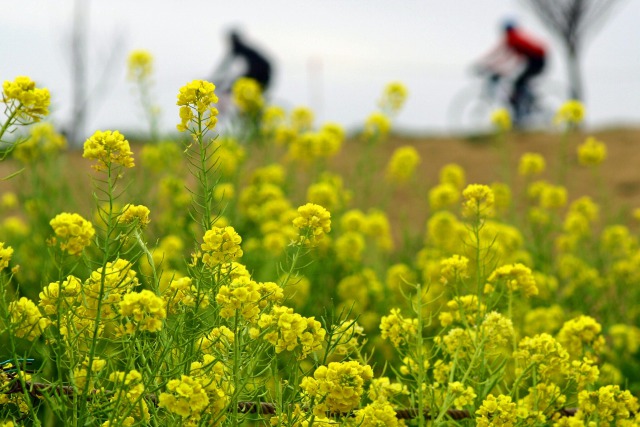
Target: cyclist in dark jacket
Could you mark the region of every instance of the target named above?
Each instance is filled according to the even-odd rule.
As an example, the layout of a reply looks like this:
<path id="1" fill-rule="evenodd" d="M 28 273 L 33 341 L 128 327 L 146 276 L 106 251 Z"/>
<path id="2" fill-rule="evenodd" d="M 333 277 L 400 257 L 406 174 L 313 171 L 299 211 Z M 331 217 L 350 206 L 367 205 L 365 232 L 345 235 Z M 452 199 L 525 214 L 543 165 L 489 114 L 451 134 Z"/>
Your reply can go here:
<path id="1" fill-rule="evenodd" d="M 241 77 L 246 77 L 254 79 L 261 85 L 263 92 L 267 91 L 270 85 L 272 78 L 272 66 L 270 61 L 260 52 L 246 43 L 237 31 L 231 31 L 228 36 L 229 46 L 229 51 L 221 63 L 213 74 L 215 83 L 216 77 L 229 80 L 222 87 L 223 91 L 229 92 L 235 80 Z M 235 61 L 239 60 L 244 63 L 242 72 L 238 75 L 234 76 L 230 79 L 228 75 L 230 69 Z"/>

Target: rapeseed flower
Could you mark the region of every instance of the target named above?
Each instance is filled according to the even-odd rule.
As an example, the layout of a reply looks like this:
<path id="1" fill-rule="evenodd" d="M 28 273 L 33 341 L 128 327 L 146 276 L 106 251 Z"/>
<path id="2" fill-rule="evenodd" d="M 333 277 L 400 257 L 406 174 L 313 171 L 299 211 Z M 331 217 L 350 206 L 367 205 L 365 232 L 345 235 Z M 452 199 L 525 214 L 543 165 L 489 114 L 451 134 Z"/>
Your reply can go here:
<path id="1" fill-rule="evenodd" d="M 167 391 L 160 394 L 158 406 L 165 409 L 170 412 L 182 417 L 183 421 L 195 424 L 199 421 L 203 413 L 210 404 L 210 400 L 202 383 L 191 376 L 182 374 L 180 379 L 173 379 L 168 382 L 166 386 Z"/>
<path id="2" fill-rule="evenodd" d="M 581 123 L 584 119 L 585 113 L 585 108 L 583 104 L 579 101 L 575 100 L 570 100 L 562 104 L 558 110 L 555 117 L 555 122 L 557 123 L 571 125 L 577 125 Z"/>
<path id="3" fill-rule="evenodd" d="M 385 86 L 383 94 L 377 105 L 384 111 L 392 115 L 397 114 L 404 104 L 408 96 L 408 90 L 404 84 L 400 82 L 390 82 Z"/>
<path id="4" fill-rule="evenodd" d="M 226 263 L 237 260 L 242 257 L 243 253 L 241 246 L 242 239 L 232 226 L 223 227 L 215 227 L 205 233 L 201 247 L 203 252 L 202 259 L 205 264 L 212 268 L 222 263 Z"/>
<path id="5" fill-rule="evenodd" d="M 381 426 L 390 427 L 404 426 L 404 422 L 396 417 L 396 412 L 390 402 L 376 400 L 361 409 L 355 411 L 353 423 L 357 426 L 364 427 L 377 427 Z"/>
<path id="6" fill-rule="evenodd" d="M 588 137 L 585 142 L 577 147 L 578 160 L 581 165 L 588 166 L 596 166 L 602 163 L 607 158 L 607 148 L 605 144 L 592 137 Z"/>
<path id="7" fill-rule="evenodd" d="M 468 218 L 473 217 L 484 217 L 490 215 L 492 212 L 495 200 L 493 192 L 489 186 L 477 184 L 470 184 L 463 190 L 462 194 L 464 199 L 462 207 L 462 215 Z"/>
<path id="8" fill-rule="evenodd" d="M 131 52 L 128 58 L 128 79 L 132 81 L 138 81 L 146 79 L 152 75 L 153 71 L 153 55 L 147 50 L 138 49 Z"/>
<path id="9" fill-rule="evenodd" d="M 454 163 L 450 163 L 442 167 L 439 172 L 439 180 L 440 184 L 451 184 L 460 191 L 464 188 L 466 181 L 466 175 L 464 169 L 459 165 Z"/>
<path id="10" fill-rule="evenodd" d="M 546 163 L 544 158 L 542 155 L 535 153 L 528 153 L 523 154 L 520 159 L 518 169 L 519 174 L 523 176 L 528 177 L 540 174 L 545 171 Z"/>
<path id="11" fill-rule="evenodd" d="M 59 243 L 61 250 L 65 251 L 71 255 L 80 255 L 86 246 L 91 244 L 95 231 L 91 223 L 83 218 L 79 214 L 73 213 L 60 213 L 49 222 L 55 234 L 54 243 Z"/>
<path id="12" fill-rule="evenodd" d="M 127 334 L 132 334 L 138 331 L 159 332 L 162 328 L 164 319 L 166 318 L 166 303 L 163 299 L 152 292 L 146 289 L 139 292 L 135 292 L 127 293 L 119 303 L 121 315 L 126 318 L 126 323 L 124 327 L 123 332 Z"/>
<path id="13" fill-rule="evenodd" d="M 129 168 L 134 166 L 133 152 L 131 152 L 129 143 L 119 131 L 97 131 L 89 138 L 85 141 L 84 146 L 83 158 L 97 160 L 97 164 L 91 166 L 98 171 L 106 170 L 114 165 L 120 165 Z"/>
<path id="14" fill-rule="evenodd" d="M 10 246 L 6 246 L 5 248 L 5 244 L 4 242 L 0 242 L 0 270 L 2 270 L 8 267 L 14 252 L 13 248 Z"/>
<path id="15" fill-rule="evenodd" d="M 506 108 L 501 108 L 492 112 L 491 117 L 491 122 L 499 132 L 507 132 L 511 130 L 512 124 L 511 116 L 509 112 Z"/>
<path id="16" fill-rule="evenodd" d="M 181 119 L 181 123 L 177 125 L 178 131 L 183 132 L 189 130 L 195 137 L 199 137 L 206 130 L 214 128 L 217 123 L 218 110 L 212 105 L 218 102 L 218 98 L 215 94 L 215 84 L 201 80 L 195 80 L 180 88 L 177 98 L 177 105 L 180 106 L 179 114 Z M 204 124 L 204 129 L 200 129 L 196 123 Z"/>
<path id="17" fill-rule="evenodd" d="M 52 322 L 45 317 L 43 317 L 35 303 L 26 297 L 21 297 L 20 299 L 9 303 L 8 310 L 10 322 L 12 327 L 12 331 L 16 337 L 25 339 L 32 341 L 39 337 Z"/>
<path id="18" fill-rule="evenodd" d="M 267 331 L 264 335 L 264 339 L 275 347 L 276 354 L 284 351 L 299 352 L 298 359 L 304 359 L 312 352 L 321 349 L 326 333 L 319 322 L 313 317 L 304 317 L 294 312 L 293 309 L 283 306 L 274 306 L 269 313 L 262 313 L 257 323 L 260 328 Z M 254 334 L 260 331 L 254 330 Z"/>
<path id="19" fill-rule="evenodd" d="M 430 189 L 428 195 L 429 204 L 430 208 L 433 212 L 450 208 L 454 206 L 459 202 L 460 196 L 460 192 L 454 185 L 447 183 L 439 184 Z"/>
<path id="20" fill-rule="evenodd" d="M 459 408 L 473 404 L 473 402 L 477 395 L 474 390 L 472 386 L 464 386 L 464 384 L 458 381 L 454 381 L 449 383 L 447 387 L 447 393 L 454 397 L 453 404 L 454 407 Z"/>
<path id="21" fill-rule="evenodd" d="M 386 176 L 389 181 L 396 184 L 402 184 L 408 182 L 414 174 L 416 168 L 420 162 L 420 156 L 417 150 L 411 146 L 404 146 L 398 148 L 394 151 L 390 160 L 387 166 Z"/>
<path id="22" fill-rule="evenodd" d="M 35 82 L 28 77 L 24 76 L 18 76 L 13 82 L 7 81 L 3 82 L 2 102 L 8 106 L 12 110 L 16 112 L 18 120 L 21 124 L 26 124 L 39 121 L 49 114 L 50 96 L 49 90 L 45 88 L 37 88 Z"/>
<path id="23" fill-rule="evenodd" d="M 401 315 L 399 308 L 392 308 L 390 314 L 381 318 L 380 327 L 381 335 L 382 339 L 389 339 L 396 348 L 398 348 L 403 345 L 408 344 L 412 341 L 416 334 L 421 333 L 418 329 L 418 319 L 408 319 Z"/>
<path id="24" fill-rule="evenodd" d="M 52 123 L 40 123 L 29 128 L 29 136 L 25 141 L 18 144 L 13 152 L 15 158 L 24 163 L 30 163 L 46 156 L 54 154 L 66 148 L 67 142 L 65 136 L 57 132 Z"/>
<path id="25" fill-rule="evenodd" d="M 150 211 L 146 206 L 142 205 L 138 205 L 126 204 L 122 210 L 121 214 L 118 217 L 117 222 L 123 224 L 134 224 L 141 228 L 146 228 L 150 221 L 149 217 Z"/>
<path id="26" fill-rule="evenodd" d="M 319 416 L 325 416 L 327 412 L 332 413 L 347 413 L 359 406 L 361 398 L 364 392 L 364 384 L 373 378 L 372 368 L 368 365 L 362 365 L 354 360 L 344 362 L 332 362 L 325 366 L 321 366 L 315 370 L 313 377 L 304 377 L 299 386 L 305 393 L 307 400 L 314 399 L 313 413 Z"/>
<path id="27" fill-rule="evenodd" d="M 509 292 L 520 290 L 524 296 L 529 297 L 538 294 L 538 289 L 533 275 L 531 269 L 522 264 L 516 263 L 499 267 L 489 276 L 488 281 L 491 284 L 496 284 L 501 281 L 504 281 Z"/>
<path id="28" fill-rule="evenodd" d="M 574 357 L 578 357 L 582 355 L 585 349 L 591 349 L 597 353 L 604 349 L 605 343 L 605 338 L 601 335 L 602 327 L 594 318 L 585 315 L 581 315 L 564 323 L 558 334 L 558 340 L 569 352 Z"/>
<path id="29" fill-rule="evenodd" d="M 243 318 L 252 323 L 257 322 L 260 312 L 260 301 L 263 299 L 260 291 L 260 285 L 248 277 L 241 276 L 232 280 L 229 285 L 221 285 L 216 297 L 216 301 L 220 307 L 220 315 L 224 318 L 230 318 L 236 316 L 236 312 Z"/>
<path id="30" fill-rule="evenodd" d="M 330 212 L 323 207 L 312 203 L 308 203 L 298 208 L 298 215 L 293 221 L 293 225 L 298 231 L 298 237 L 295 243 L 304 244 L 311 246 L 317 245 L 318 240 L 322 239 L 323 236 L 331 231 L 331 217 Z"/>
<path id="31" fill-rule="evenodd" d="M 291 111 L 290 116 L 291 127 L 296 134 L 308 131 L 312 129 L 315 117 L 313 112 L 309 107 L 300 106 L 296 107 Z"/>
<path id="32" fill-rule="evenodd" d="M 232 87 L 232 97 L 233 101 L 240 111 L 243 113 L 254 115 L 261 111 L 265 102 L 262 94 L 262 90 L 258 82 L 254 79 L 245 77 L 241 77 L 235 81 Z"/>
<path id="33" fill-rule="evenodd" d="M 364 128 L 363 134 L 364 138 L 373 140 L 378 141 L 385 138 L 389 134 L 391 127 L 391 121 L 389 117 L 383 113 L 379 112 L 375 112 L 370 114 L 365 123 Z"/>
<path id="34" fill-rule="evenodd" d="M 69 275 L 66 280 L 51 283 L 42 290 L 39 294 L 40 300 L 38 304 L 43 310 L 46 315 L 51 316 L 67 312 L 74 306 L 82 290 L 82 281 L 73 275 Z"/>
<path id="35" fill-rule="evenodd" d="M 516 405 L 512 400 L 510 396 L 500 394 L 497 398 L 493 395 L 488 395 L 481 405 L 476 411 L 475 415 L 476 419 L 476 425 L 479 427 L 508 427 L 516 425 L 518 418 L 518 413 Z"/>
<path id="36" fill-rule="evenodd" d="M 531 337 L 525 337 L 518 343 L 517 350 L 512 354 L 518 364 L 517 375 L 530 371 L 531 368 L 535 368 L 541 380 L 551 379 L 558 374 L 567 374 L 569 367 L 569 354 L 563 346 L 549 334 L 544 333 Z"/>

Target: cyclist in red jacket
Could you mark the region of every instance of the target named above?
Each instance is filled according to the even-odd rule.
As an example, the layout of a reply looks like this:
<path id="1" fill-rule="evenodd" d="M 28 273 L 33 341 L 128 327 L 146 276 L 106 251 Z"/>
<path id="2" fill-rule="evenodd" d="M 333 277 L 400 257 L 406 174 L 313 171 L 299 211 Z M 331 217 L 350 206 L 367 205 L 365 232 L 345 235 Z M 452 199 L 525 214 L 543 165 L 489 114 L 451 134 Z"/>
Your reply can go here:
<path id="1" fill-rule="evenodd" d="M 516 124 L 526 113 L 525 98 L 532 98 L 533 94 L 529 90 L 528 85 L 531 79 L 539 75 L 544 71 L 546 59 L 546 49 L 545 45 L 523 32 L 514 21 L 508 21 L 503 25 L 504 37 L 501 43 L 483 59 L 480 62 L 481 67 L 489 69 L 493 72 L 503 75 L 512 73 L 513 67 L 524 63 L 524 67 L 514 81 L 510 99 L 515 115 L 514 120 Z"/>

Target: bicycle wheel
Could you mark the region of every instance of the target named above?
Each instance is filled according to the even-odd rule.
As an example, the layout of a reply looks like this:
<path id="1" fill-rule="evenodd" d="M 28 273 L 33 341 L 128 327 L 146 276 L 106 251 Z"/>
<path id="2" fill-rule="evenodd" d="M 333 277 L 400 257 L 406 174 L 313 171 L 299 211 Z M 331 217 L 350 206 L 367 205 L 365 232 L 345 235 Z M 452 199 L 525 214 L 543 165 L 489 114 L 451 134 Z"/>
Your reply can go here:
<path id="1" fill-rule="evenodd" d="M 447 113 L 449 124 L 449 133 L 455 135 L 468 136 L 483 135 L 492 132 L 491 114 L 499 107 L 495 103 L 487 98 L 481 88 L 473 87 L 459 93 L 453 100 L 450 105 Z"/>

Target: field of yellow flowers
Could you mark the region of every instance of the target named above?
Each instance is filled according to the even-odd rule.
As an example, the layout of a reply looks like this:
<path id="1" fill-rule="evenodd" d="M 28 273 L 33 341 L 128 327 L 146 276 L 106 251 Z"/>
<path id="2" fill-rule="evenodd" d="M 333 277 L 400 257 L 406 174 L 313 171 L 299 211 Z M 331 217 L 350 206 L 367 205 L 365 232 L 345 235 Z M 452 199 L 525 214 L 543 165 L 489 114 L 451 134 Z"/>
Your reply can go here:
<path id="1" fill-rule="evenodd" d="M 586 135 L 580 129 L 585 107 L 574 100 L 563 104 L 548 131 L 524 136 L 512 131 L 508 111 L 498 110 L 490 117 L 496 129 L 480 143 L 433 141 L 429 144 L 391 135 L 393 120 L 409 93 L 401 83 L 390 83 L 360 132 L 348 136 L 338 123 L 315 124 L 312 111 L 302 107 L 289 111 L 266 103 L 256 82 L 241 78 L 232 89 L 233 111 L 221 117 L 214 83 L 196 80 L 177 88 L 176 137 L 162 137 L 150 92 L 151 57 L 143 51 L 130 56 L 130 77 L 147 118 L 148 140 L 131 142 L 119 130 L 97 130 L 84 143 L 82 152 L 67 151 L 64 137 L 47 121 L 50 93 L 25 76 L 3 83 L 0 140 L 3 148 L 0 241 L 0 426 L 115 425 L 426 426 L 631 426 L 640 424 L 640 305 L 639 201 L 627 197 L 634 180 L 622 163 L 607 168 L 608 157 L 624 148 L 607 148 L 606 134 Z"/>

